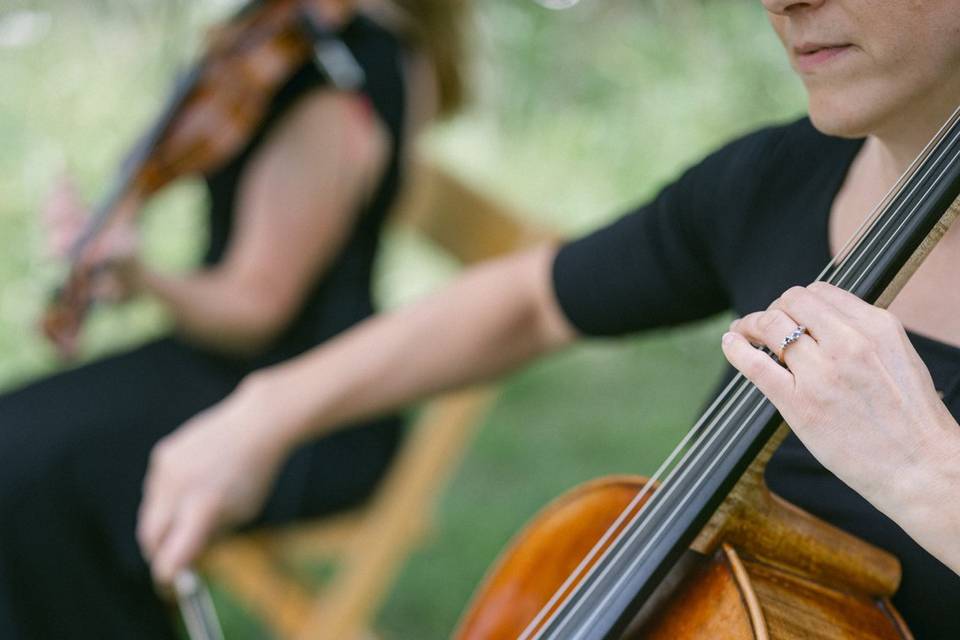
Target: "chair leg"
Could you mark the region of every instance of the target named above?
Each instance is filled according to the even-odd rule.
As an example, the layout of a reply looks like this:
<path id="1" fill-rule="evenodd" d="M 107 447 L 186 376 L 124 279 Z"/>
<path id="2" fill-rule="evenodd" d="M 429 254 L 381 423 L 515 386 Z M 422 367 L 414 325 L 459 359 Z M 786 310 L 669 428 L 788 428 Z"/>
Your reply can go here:
<path id="1" fill-rule="evenodd" d="M 310 640 L 364 637 L 370 633 L 367 627 L 370 617 L 418 536 L 410 526 L 404 531 L 381 521 L 377 529 L 377 539 L 371 539 L 372 527 L 368 528 L 358 539 L 360 549 L 354 549 L 345 560 L 340 579 L 335 579 L 325 596 L 316 602 L 297 638 L 301 640 Z"/>
<path id="2" fill-rule="evenodd" d="M 458 463 L 482 414 L 490 404 L 493 394 L 488 389 L 474 389 L 454 394 L 435 402 L 419 421 L 401 455 L 371 507 L 366 521 L 346 553 L 340 577 L 331 584 L 327 596 L 318 601 L 298 638 L 306 640 L 351 638 L 362 633 L 377 605 L 415 543 L 422 537 L 442 482 Z"/>
<path id="3" fill-rule="evenodd" d="M 308 618 L 312 603 L 312 595 L 298 583 L 282 573 L 275 558 L 266 550 L 266 546 L 255 537 L 243 536 L 226 541 L 214 546 L 204 557 L 203 570 L 216 581 L 227 586 L 231 592 L 281 638 L 295 638 Z"/>

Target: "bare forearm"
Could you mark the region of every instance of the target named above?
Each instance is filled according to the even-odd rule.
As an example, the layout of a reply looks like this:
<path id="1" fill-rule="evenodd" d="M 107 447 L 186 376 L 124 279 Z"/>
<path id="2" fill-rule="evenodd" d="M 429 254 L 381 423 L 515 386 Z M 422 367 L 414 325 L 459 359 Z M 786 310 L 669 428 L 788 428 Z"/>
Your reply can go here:
<path id="1" fill-rule="evenodd" d="M 238 354 L 252 351 L 263 343 L 266 337 L 262 309 L 257 308 L 258 300 L 244 294 L 217 271 L 201 271 L 184 275 L 166 275 L 144 269 L 139 277 L 139 289 L 160 301 L 173 318 L 178 332 L 189 340 L 211 349 L 224 352 Z"/>
<path id="2" fill-rule="evenodd" d="M 898 480 L 899 490 L 875 500 L 877 507 L 893 519 L 924 548 L 955 572 L 960 575 L 960 430 L 952 419 L 950 429 L 943 438 L 927 447 L 920 448 L 914 457 L 915 463 L 909 468 L 900 470 Z"/>
<path id="3" fill-rule="evenodd" d="M 566 327 L 555 324 L 553 314 L 544 314 L 542 295 L 548 286 L 551 251 L 546 249 L 482 267 L 443 292 L 393 314 L 377 317 L 305 356 L 254 376 L 246 388 L 276 409 L 274 427 L 283 440 L 293 444 L 359 419 L 389 411 L 431 394 L 497 376 L 567 342 L 573 335 Z"/>

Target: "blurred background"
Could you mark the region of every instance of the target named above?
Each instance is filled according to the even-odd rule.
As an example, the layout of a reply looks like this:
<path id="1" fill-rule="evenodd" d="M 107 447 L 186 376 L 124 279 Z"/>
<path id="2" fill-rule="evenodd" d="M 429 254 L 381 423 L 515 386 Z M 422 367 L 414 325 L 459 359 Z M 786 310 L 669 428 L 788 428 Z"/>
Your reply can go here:
<path id="1" fill-rule="evenodd" d="M 461 116 L 430 131 L 421 142 L 421 152 L 464 180 L 567 235 L 577 235 L 602 224 L 650 196 L 688 164 L 744 131 L 799 116 L 804 98 L 757 0 L 584 0 L 564 12 L 551 10 L 527 0 L 478 1 L 472 23 L 472 104 Z M 447 638 L 473 589 L 504 543 L 541 505 L 576 483 L 610 473 L 650 473 L 691 425 L 723 366 L 718 339 L 728 319 L 719 318 L 693 326 L 629 339 L 586 343 L 510 377 L 465 461 L 444 496 L 427 543 L 409 561 L 378 619 L 377 631 L 384 639 Z M 178 69 L 188 65 L 206 26 L 229 13 L 237 3 L 225 0 L 3 0 L 0 13 L 0 388 L 8 388 L 53 369 L 57 364 L 34 330 L 41 306 L 62 268 L 45 258 L 37 208 L 52 179 L 65 168 L 74 173 L 89 201 L 103 192 L 121 154 L 158 111 Z M 174 269 L 191 265 L 204 241 L 202 188 L 181 183 L 152 201 L 145 217 L 147 260 Z M 379 266 L 378 296 L 384 308 L 402 304 L 440 285 L 456 271 L 446 257 L 401 232 L 393 232 Z M 93 357 L 161 332 L 166 319 L 150 303 L 98 311 L 87 333 L 84 356 Z M 252 619 L 225 594 L 217 594 L 229 639 L 267 637 Z"/>

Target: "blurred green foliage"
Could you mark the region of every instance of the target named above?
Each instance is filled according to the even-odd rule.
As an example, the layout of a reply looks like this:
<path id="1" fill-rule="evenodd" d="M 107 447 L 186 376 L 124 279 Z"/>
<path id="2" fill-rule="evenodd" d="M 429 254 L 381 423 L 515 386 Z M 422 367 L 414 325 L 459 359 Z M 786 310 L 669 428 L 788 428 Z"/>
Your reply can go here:
<path id="1" fill-rule="evenodd" d="M 474 34 L 474 102 L 462 116 L 431 131 L 422 142 L 423 151 L 472 182 L 571 235 L 594 228 L 647 197 L 688 164 L 734 136 L 761 125 L 794 117 L 803 110 L 803 97 L 758 3 L 741 0 L 584 0 L 570 11 L 550 11 L 525 0 L 485 0 L 477 3 Z M 443 501 L 429 542 L 410 560 L 380 616 L 377 628 L 384 638 L 423 639 L 447 637 L 475 585 L 504 543 L 539 506 L 576 483 L 606 473 L 650 473 L 691 423 L 723 365 L 717 344 L 724 318 L 631 339 L 586 343 L 513 375 Z M 0 9 L 0 354 L 0 385 L 10 387 L 56 366 L 33 330 L 34 319 L 61 268 L 44 259 L 36 211 L 49 182 L 63 166 L 69 167 L 91 199 L 102 192 L 119 156 L 159 107 L 176 68 L 186 63 L 205 26 L 230 9 L 230 1 L 114 0 L 7 0 Z M 202 188 L 185 184 L 156 199 L 145 219 L 148 259 L 172 269 L 188 268 L 204 241 Z M 452 274 L 451 264 L 412 238 L 394 234 L 380 262 L 379 296 L 386 306 L 398 305 L 438 285 Z M 98 313 L 85 345 L 88 358 L 142 340 L 166 327 L 162 312 L 147 302 Z M 225 595 L 219 599 L 231 640 L 264 635 Z"/>

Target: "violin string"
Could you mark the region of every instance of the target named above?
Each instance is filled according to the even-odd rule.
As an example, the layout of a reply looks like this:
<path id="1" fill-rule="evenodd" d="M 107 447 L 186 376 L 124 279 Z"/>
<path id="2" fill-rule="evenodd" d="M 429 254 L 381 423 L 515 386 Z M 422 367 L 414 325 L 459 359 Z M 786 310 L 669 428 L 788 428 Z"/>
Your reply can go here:
<path id="1" fill-rule="evenodd" d="M 614 531 L 618 529 L 624 520 L 632 510 L 636 508 L 636 504 L 651 491 L 652 485 L 656 483 L 659 477 L 688 442 L 691 436 L 697 433 L 705 419 L 724 400 L 724 396 L 731 392 L 735 394 L 733 402 L 735 398 L 742 394 L 744 389 L 752 386 L 741 376 L 737 375 L 727 386 L 705 413 L 703 417 L 688 433 L 682 442 L 674 450 L 669 457 L 645 485 L 631 503 L 624 510 L 586 557 L 541 611 L 536 618 L 525 631 L 521 638 L 528 637 L 530 632 L 551 608 L 559 597 L 569 588 L 569 584 L 575 580 L 577 576 L 604 545 Z M 847 250 L 876 226 L 877 220 L 881 219 L 880 213 L 887 207 L 894 196 L 899 196 L 904 183 L 912 177 L 916 169 L 927 157 L 939 141 L 944 137 L 945 133 L 960 115 L 960 109 L 958 109 L 951 118 L 916 158 L 875 208 L 870 216 L 868 216 L 855 233 L 838 252 L 821 274 L 818 280 L 822 279 L 831 268 L 837 267 L 838 271 L 846 266 Z M 721 415 L 714 418 L 713 424 L 704 431 L 698 440 L 683 458 L 689 458 L 695 448 L 699 448 L 710 431 L 718 427 L 720 432 L 733 417 L 731 414 L 721 425 L 719 421 L 727 411 L 721 411 Z M 733 412 L 734 416 L 752 398 L 746 397 Z M 685 465 L 682 459 L 673 472 Z M 857 260 L 854 260 L 854 264 L 847 269 L 847 273 L 851 272 Z M 621 537 L 630 534 L 626 529 L 621 533 Z M 760 405 L 751 412 L 752 417 L 760 407 Z M 652 518 L 654 512 L 642 515 Z M 598 563 L 605 563 L 608 558 L 604 557 Z M 737 385 L 741 385 L 739 389 L 735 391 L 731 390 Z M 709 445 L 716 437 L 712 437 L 705 447 Z M 750 394 L 754 396 L 755 387 L 753 387 Z M 668 477 L 665 483 L 670 483 L 672 478 Z M 840 259 L 840 265 L 834 264 Z M 626 528 L 628 529 L 634 524 L 632 523 Z M 747 382 L 745 385 L 739 384 Z"/>
<path id="2" fill-rule="evenodd" d="M 90 247 L 100 238 L 101 234 L 112 222 L 117 203 L 127 192 L 122 188 L 129 182 L 129 178 L 116 181 L 116 188 L 103 199 L 91 218 L 92 223 L 72 245 L 69 254 L 71 264 L 78 264 L 82 261 Z M 222 57 L 239 55 L 265 42 L 273 33 L 267 31 L 264 25 L 257 23 L 251 29 L 253 35 L 236 42 L 230 50 Z M 146 146 L 150 148 L 156 147 L 160 138 L 168 131 L 172 125 L 174 118 L 155 133 L 157 139 Z M 209 66 L 211 57 L 210 52 L 204 52 L 199 56 L 199 60 L 193 67 Z M 243 12 L 252 7 L 245 7 L 230 20 L 232 24 Z M 121 168 L 121 176 L 125 173 Z M 133 167 L 128 171 L 133 172 Z"/>
<path id="3" fill-rule="evenodd" d="M 723 456 L 728 448 L 739 439 L 744 428 L 763 405 L 764 398 L 760 397 L 761 402 L 753 409 L 748 417 L 743 421 L 730 440 L 713 459 L 705 472 L 697 479 L 693 488 L 687 492 L 680 504 L 667 516 L 666 520 L 653 535 L 652 539 L 648 541 L 638 554 L 635 557 L 624 573 L 628 575 L 634 566 L 640 562 L 645 556 L 647 552 L 674 518 L 682 509 L 689 496 L 693 495 L 693 491 L 698 487 L 702 481 Z M 614 566 L 622 553 L 624 553 L 631 541 L 635 540 L 646 525 L 656 514 L 660 506 L 664 505 L 672 490 L 678 485 L 672 484 L 667 488 L 667 492 L 664 496 L 651 511 L 643 514 L 647 519 L 633 532 L 624 531 L 622 535 L 631 537 L 626 544 L 622 545 L 620 550 L 609 561 L 605 558 L 600 561 L 607 563 L 607 568 L 602 571 L 593 584 L 588 587 L 586 592 L 582 594 L 580 602 L 575 604 L 573 611 L 570 612 L 570 617 L 594 588 L 603 580 L 604 574 L 609 571 L 610 567 Z M 942 177 L 945 170 L 937 178 L 931 187 L 927 189 L 921 198 L 906 216 L 906 220 L 896 229 L 894 235 L 902 229 L 903 225 L 907 223 L 909 219 L 915 216 L 921 205 L 928 198 L 934 187 Z M 902 200 L 892 212 L 887 216 L 883 217 L 887 219 L 881 227 L 881 232 L 886 228 L 897 215 L 906 203 L 906 200 Z M 608 590 L 607 594 L 600 604 L 588 618 L 584 626 L 588 626 L 593 617 L 601 610 L 614 591 Z M 842 280 L 849 275 L 853 273 L 856 265 L 860 260 L 858 257 L 842 274 L 838 269 L 839 274 L 838 279 Z M 928 177 L 933 168 L 929 166 L 919 182 Z M 942 162 L 947 154 L 947 150 L 939 154 L 941 155 L 936 162 Z M 726 425 L 733 416 L 730 416 L 720 428 L 719 432 L 724 431 Z M 869 270 L 875 263 L 874 259 L 864 268 Z M 915 185 L 907 195 L 910 196 L 919 186 Z M 872 244 L 876 241 L 876 236 L 872 236 L 868 244 Z M 891 241 L 889 241 L 881 248 L 881 252 L 888 247 Z M 959 154 L 955 154 L 950 162 L 955 162 Z M 912 168 L 916 165 L 916 161 L 911 166 L 907 173 L 911 173 Z M 711 438 L 711 442 L 714 440 L 717 434 Z M 693 470 L 692 466 L 688 467 L 692 473 Z M 956 115 L 960 114 L 960 110 L 954 114 Z M 696 457 L 699 458 L 703 452 Z M 745 398 L 744 402 L 750 399 Z M 618 582 L 622 581 L 621 577 Z M 837 276 L 837 272 L 833 275 Z M 751 392 L 751 395 L 756 395 Z"/>

